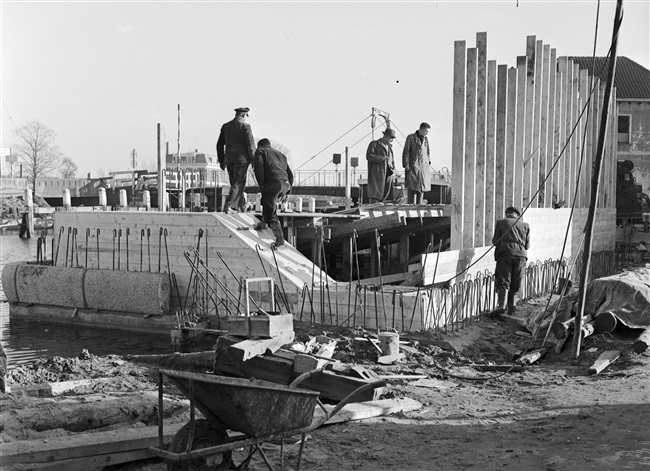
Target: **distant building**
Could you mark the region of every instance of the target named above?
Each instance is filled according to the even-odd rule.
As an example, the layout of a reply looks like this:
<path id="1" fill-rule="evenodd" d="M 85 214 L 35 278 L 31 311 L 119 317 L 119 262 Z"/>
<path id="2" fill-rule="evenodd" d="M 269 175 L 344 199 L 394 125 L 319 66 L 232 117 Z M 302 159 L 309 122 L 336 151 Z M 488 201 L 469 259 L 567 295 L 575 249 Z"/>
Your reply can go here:
<path id="1" fill-rule="evenodd" d="M 179 173 L 183 172 L 187 187 L 191 186 L 196 187 L 200 186 L 211 187 L 218 186 L 228 182 L 227 173 L 221 170 L 219 164 L 217 156 L 198 152 L 198 149 L 193 152 L 188 152 L 177 154 L 166 154 L 166 180 L 168 189 L 178 188 L 180 180 Z"/>
<path id="2" fill-rule="evenodd" d="M 53 197 L 62 197 L 64 188 L 70 190 L 71 197 L 81 196 L 80 190 L 88 184 L 92 180 L 88 178 L 68 178 L 64 179 L 59 177 L 40 177 L 36 179 L 35 194 L 44 198 Z"/>
<path id="3" fill-rule="evenodd" d="M 650 71 L 627 57 L 618 57 L 615 74 L 614 84 L 616 91 L 618 134 L 617 160 L 631 160 L 634 165 L 633 174 L 637 184 L 642 185 L 643 191 L 648 194 L 650 187 Z M 583 69 L 588 69 L 589 73 L 606 81 L 608 74 L 608 65 L 605 57 L 569 57 Z"/>

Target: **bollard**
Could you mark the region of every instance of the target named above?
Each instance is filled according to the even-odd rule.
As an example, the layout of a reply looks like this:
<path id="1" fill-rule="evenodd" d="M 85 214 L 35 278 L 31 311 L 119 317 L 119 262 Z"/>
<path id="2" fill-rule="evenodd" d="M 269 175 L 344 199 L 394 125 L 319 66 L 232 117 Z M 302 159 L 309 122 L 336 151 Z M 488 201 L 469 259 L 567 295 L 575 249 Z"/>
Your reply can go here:
<path id="1" fill-rule="evenodd" d="M 302 197 L 297 197 L 295 203 L 295 211 L 298 212 L 302 212 Z"/>
<path id="2" fill-rule="evenodd" d="M 70 190 L 68 189 L 64 189 L 63 192 L 63 205 L 66 210 L 70 210 L 71 206 L 71 197 Z"/>
<path id="3" fill-rule="evenodd" d="M 147 211 L 151 209 L 151 200 L 150 191 L 148 190 L 144 190 L 143 193 L 143 205 L 147 210 Z"/>
<path id="4" fill-rule="evenodd" d="M 121 189 L 119 192 L 119 196 L 120 206 L 123 210 L 124 209 L 128 208 L 128 204 L 127 193 L 125 189 Z"/>
<path id="5" fill-rule="evenodd" d="M 315 202 L 315 198 L 309 198 L 308 203 L 308 211 L 311 213 L 315 213 L 316 209 Z"/>
<path id="6" fill-rule="evenodd" d="M 261 193 L 257 193 L 259 194 L 256 194 L 255 207 L 255 211 L 258 212 L 262 212 L 261 201 L 262 196 Z"/>
<path id="7" fill-rule="evenodd" d="M 107 200 L 106 189 L 104 188 L 100 188 L 99 191 L 99 204 L 105 212 L 107 209 Z"/>

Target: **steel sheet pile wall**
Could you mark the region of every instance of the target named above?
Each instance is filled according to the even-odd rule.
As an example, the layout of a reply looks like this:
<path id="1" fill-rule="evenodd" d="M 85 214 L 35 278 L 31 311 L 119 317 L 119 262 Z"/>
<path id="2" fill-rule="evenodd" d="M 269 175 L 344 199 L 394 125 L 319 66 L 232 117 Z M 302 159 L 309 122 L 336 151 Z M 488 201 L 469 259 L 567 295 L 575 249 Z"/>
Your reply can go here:
<path id="1" fill-rule="evenodd" d="M 570 207 L 575 199 L 576 208 L 588 208 L 591 186 L 591 175 L 603 103 L 605 85 L 566 57 L 556 57 L 556 50 L 532 36 L 527 37 L 526 55 L 517 57 L 516 67 L 509 67 L 487 59 L 487 33 L 477 33 L 476 47 L 467 48 L 464 40 L 455 42 L 454 65 L 452 163 L 452 250 L 472 249 L 491 245 L 494 220 L 503 216 L 505 207 L 536 208 Z M 609 119 L 598 205 L 607 216 L 615 207 L 616 147 L 616 119 Z M 615 115 L 615 95 L 610 102 L 610 114 Z"/>

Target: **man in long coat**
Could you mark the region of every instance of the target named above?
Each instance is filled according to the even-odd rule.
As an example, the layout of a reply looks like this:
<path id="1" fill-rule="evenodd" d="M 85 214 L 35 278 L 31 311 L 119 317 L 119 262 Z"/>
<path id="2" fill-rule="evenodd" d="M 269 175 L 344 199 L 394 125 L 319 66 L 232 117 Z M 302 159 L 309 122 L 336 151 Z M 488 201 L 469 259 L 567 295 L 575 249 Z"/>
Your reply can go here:
<path id="1" fill-rule="evenodd" d="M 426 123 L 422 123 L 416 132 L 407 136 L 403 151 L 403 166 L 405 170 L 405 185 L 408 191 L 408 204 L 421 204 L 423 200 L 423 194 L 431 189 L 430 162 L 430 149 L 427 135 L 431 125 Z"/>
<path id="2" fill-rule="evenodd" d="M 226 213 L 246 210 L 246 204 L 244 194 L 248 167 L 253 161 L 255 146 L 251 126 L 245 122 L 250 110 L 247 106 L 235 109 L 236 114 L 234 119 L 226 123 L 222 126 L 216 147 L 219 162 L 222 170 L 227 169 L 230 183 L 230 189 L 225 208 Z"/>
<path id="3" fill-rule="evenodd" d="M 272 148 L 269 139 L 263 138 L 258 143 L 258 148 L 254 157 L 254 172 L 261 190 L 262 216 L 262 221 L 255 226 L 255 230 L 262 230 L 269 227 L 276 237 L 276 246 L 281 246 L 285 243 L 282 228 L 277 217 L 277 201 L 289 192 L 293 184 L 293 174 L 287 162 L 287 157 L 282 153 Z"/>
<path id="4" fill-rule="evenodd" d="M 392 194 L 395 165 L 393 151 L 391 143 L 396 136 L 395 130 L 388 128 L 383 131 L 383 137 L 373 141 L 369 144 L 366 155 L 368 163 L 368 197 L 370 203 L 384 202 L 390 198 Z"/>
<path id="5" fill-rule="evenodd" d="M 492 242 L 495 247 L 495 258 L 496 262 L 495 277 L 495 282 L 498 298 L 496 311 L 505 312 L 506 295 L 508 313 L 513 316 L 516 303 L 516 297 L 521 285 L 527 260 L 527 251 L 530 246 L 530 229 L 529 224 L 521 220 L 519 210 L 514 207 L 508 207 L 505 212 L 507 217 L 497 221 Z"/>

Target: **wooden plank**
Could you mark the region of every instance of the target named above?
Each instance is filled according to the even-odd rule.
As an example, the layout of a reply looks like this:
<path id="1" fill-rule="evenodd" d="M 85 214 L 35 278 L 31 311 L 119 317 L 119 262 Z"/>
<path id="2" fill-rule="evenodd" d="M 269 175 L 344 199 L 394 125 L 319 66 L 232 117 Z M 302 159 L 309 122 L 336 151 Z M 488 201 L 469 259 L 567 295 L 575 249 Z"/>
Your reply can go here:
<path id="1" fill-rule="evenodd" d="M 568 135 L 566 126 L 568 105 L 567 106 L 568 76 L 568 61 L 567 57 L 559 57 L 559 64 L 561 88 L 560 122 L 558 123 L 559 129 L 559 141 L 558 154 L 559 158 L 558 167 L 557 201 L 567 201 L 567 197 L 565 193 L 565 188 L 566 162 L 567 158 L 566 149 L 567 151 L 566 139 Z"/>
<path id="2" fill-rule="evenodd" d="M 476 104 L 475 176 L 474 205 L 474 247 L 483 247 L 485 244 L 485 231 L 486 161 L 486 106 L 487 84 L 487 32 L 477 33 L 476 41 L 477 45 Z"/>
<path id="3" fill-rule="evenodd" d="M 573 183 L 574 175 L 572 170 L 573 166 L 574 142 L 575 137 L 572 133 L 573 129 L 575 114 L 575 110 L 573 104 L 573 99 L 575 92 L 573 71 L 573 60 L 567 60 L 567 83 L 566 120 L 565 124 L 566 136 L 566 148 L 564 152 L 565 156 L 564 163 L 564 197 L 569 207 L 573 199 Z"/>
<path id="4" fill-rule="evenodd" d="M 535 124 L 535 76 L 536 36 L 527 36 L 526 59 L 526 77 L 525 84 L 526 90 L 525 117 L 523 121 L 517 123 L 525 127 L 524 138 L 524 147 L 522 156 L 523 162 L 522 207 L 526 206 L 530 203 L 531 189 L 531 175 L 532 161 L 535 149 L 534 150 L 533 132 Z"/>
<path id="5" fill-rule="evenodd" d="M 517 129 L 516 124 L 518 105 L 518 68 L 513 67 L 508 70 L 507 85 L 507 104 L 506 111 L 507 115 L 506 136 L 505 163 L 504 164 L 505 172 L 504 185 L 505 183 L 504 200 L 504 211 L 495 215 L 500 218 L 504 213 L 506 207 L 514 205 L 515 198 L 516 166 L 516 147 Z"/>
<path id="6" fill-rule="evenodd" d="M 475 183 L 476 145 L 476 92 L 477 70 L 477 54 L 478 52 L 476 48 L 467 48 L 467 77 L 466 96 L 465 119 L 465 141 L 464 164 L 464 179 L 466 183 L 462 190 L 464 194 L 463 201 L 464 205 L 463 214 L 464 219 L 463 224 L 464 229 L 462 234 L 463 240 L 462 247 L 467 248 L 475 247 L 474 240 L 475 234 L 474 230 L 475 220 Z"/>
<path id="7" fill-rule="evenodd" d="M 526 92 L 527 56 L 517 56 L 517 98 L 516 129 L 515 160 L 514 193 L 513 205 L 520 208 L 522 204 L 523 186 L 523 179 L 525 151 Z"/>
<path id="8" fill-rule="evenodd" d="M 6 442 L 0 444 L 0 453 L 3 467 L 20 463 L 33 465 L 37 463 L 45 463 L 61 465 L 71 460 L 82 459 L 82 463 L 91 464 L 93 458 L 97 458 L 103 462 L 109 456 L 113 459 L 120 459 L 120 455 L 131 452 L 147 451 L 150 446 L 158 445 L 158 426 L 153 427 L 123 428 L 106 432 L 84 433 L 58 437 L 51 437 L 46 440 L 33 440 Z M 183 424 L 165 425 L 164 436 L 166 440 L 170 440 Z M 110 461 L 98 466 L 102 466 L 130 461 Z M 151 456 L 147 452 L 144 458 Z M 84 469 L 92 469 L 91 465 Z"/>
<path id="9" fill-rule="evenodd" d="M 358 235 L 363 235 L 371 233 L 376 229 L 380 230 L 389 228 L 393 228 L 405 226 L 407 222 L 405 217 L 398 212 L 378 217 L 366 218 L 350 223 L 331 226 L 327 227 L 330 231 L 330 239 L 345 237 L 351 237 L 355 229 Z"/>
<path id="10" fill-rule="evenodd" d="M 537 39 L 535 49 L 535 67 L 534 90 L 533 127 L 533 132 L 531 149 L 532 155 L 530 158 L 531 174 L 530 201 L 530 207 L 537 208 L 539 204 L 539 197 L 538 192 L 540 179 L 541 143 L 542 142 L 541 135 L 542 93 L 543 72 L 544 50 L 543 42 Z"/>
<path id="11" fill-rule="evenodd" d="M 504 212 L 505 183 L 506 165 L 506 116 L 508 93 L 508 70 L 507 65 L 499 65 L 497 75 L 496 119 L 495 152 L 495 173 L 494 206 L 493 219 L 496 216 L 500 217 Z"/>
<path id="12" fill-rule="evenodd" d="M 548 155 L 549 113 L 549 86 L 551 73 L 550 66 L 550 46 L 545 44 L 543 50 L 542 77 L 540 127 L 539 148 L 540 146 L 539 155 L 538 181 L 533 190 L 538 193 L 537 202 L 539 208 L 548 207 L 547 183 Z"/>
<path id="13" fill-rule="evenodd" d="M 560 159 L 562 132 L 563 128 L 562 123 L 562 92 L 563 76 L 560 69 L 561 61 L 556 61 L 555 84 L 555 104 L 553 142 L 553 167 L 554 167 L 552 179 L 553 179 L 552 188 L 552 203 L 558 203 L 561 199 L 559 184 L 561 159 Z"/>
<path id="14" fill-rule="evenodd" d="M 462 249 L 463 243 L 464 204 L 463 195 L 465 182 L 464 175 L 465 110 L 466 58 L 465 41 L 454 41 L 454 71 L 453 94 L 452 139 L 452 172 L 453 176 L 451 193 L 452 203 L 451 228 L 451 239 L 452 249 Z"/>
<path id="15" fill-rule="evenodd" d="M 599 79 L 596 79 L 595 82 L 592 97 L 592 103 L 593 107 L 592 111 L 593 117 L 592 141 L 593 145 L 592 164 L 592 177 L 593 175 L 593 168 L 595 164 L 595 159 L 597 150 L 597 146 L 599 131 L 599 127 L 602 111 L 602 98 L 601 93 L 602 87 Z"/>
<path id="16" fill-rule="evenodd" d="M 484 245 L 491 245 L 491 239 L 494 233 L 496 188 L 495 187 L 495 157 L 496 135 L 496 104 L 497 72 L 496 61 L 488 61 L 487 90 L 486 127 L 486 168 L 485 215 Z M 501 199 L 502 197 L 502 188 L 501 190 Z"/>
<path id="17" fill-rule="evenodd" d="M 401 398 L 385 399 L 380 400 L 352 403 L 345 406 L 334 416 L 329 419 L 325 424 L 331 424 L 382 416 L 386 416 L 392 414 L 400 412 L 407 412 L 417 410 L 423 407 L 421 403 L 413 399 L 406 397 Z M 315 412 L 315 418 L 324 415 L 324 412 L 318 407 Z M 329 411 L 335 407 L 331 405 L 325 405 L 325 409 Z"/>
<path id="18" fill-rule="evenodd" d="M 578 197 L 579 183 L 577 179 L 577 174 L 580 160 L 581 136 L 581 123 L 579 120 L 580 113 L 579 104 L 579 64 L 573 64 L 572 95 L 572 127 L 575 127 L 571 148 L 572 152 L 570 189 L 571 195 L 571 204 L 573 204 L 574 199 Z"/>
<path id="19" fill-rule="evenodd" d="M 547 128 L 546 165 L 545 174 L 549 174 L 544 189 L 544 207 L 548 208 L 552 207 L 553 199 L 553 177 L 555 174 L 553 167 L 555 160 L 555 119 L 556 97 L 556 78 L 557 76 L 556 51 L 553 47 L 550 51 L 549 69 L 548 72 L 549 76 L 548 99 Z"/>
<path id="20" fill-rule="evenodd" d="M 230 349 L 233 350 L 232 355 L 243 361 L 246 361 L 256 356 L 264 354 L 269 351 L 272 353 L 278 350 L 283 346 L 293 341 L 295 337 L 294 331 L 289 331 L 278 335 L 274 338 L 262 339 L 250 339 L 244 340 L 230 346 Z"/>
<path id="21" fill-rule="evenodd" d="M 589 374 L 598 374 L 617 359 L 621 356 L 619 351 L 604 351 L 589 369 Z"/>

